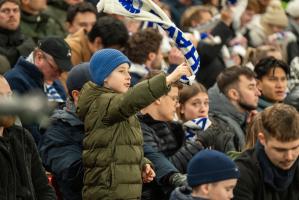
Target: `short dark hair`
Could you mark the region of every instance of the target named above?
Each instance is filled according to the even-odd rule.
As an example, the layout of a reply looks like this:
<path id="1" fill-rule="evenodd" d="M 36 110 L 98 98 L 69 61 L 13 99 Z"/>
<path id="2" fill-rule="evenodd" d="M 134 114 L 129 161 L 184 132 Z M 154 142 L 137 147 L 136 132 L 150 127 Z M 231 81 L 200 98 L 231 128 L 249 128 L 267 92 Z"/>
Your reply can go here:
<path id="1" fill-rule="evenodd" d="M 257 75 L 257 79 L 261 80 L 263 76 L 267 75 L 270 71 L 271 69 L 275 70 L 276 67 L 282 68 L 286 75 L 289 75 L 290 71 L 288 64 L 281 60 L 279 60 L 271 56 L 270 57 L 262 58 L 255 66 L 254 70 Z"/>
<path id="2" fill-rule="evenodd" d="M 16 4 L 19 6 L 21 5 L 19 0 L 0 0 L 0 6 L 1 8 L 3 4 L 7 2 L 15 3 Z"/>
<path id="3" fill-rule="evenodd" d="M 97 17 L 97 11 L 95 7 L 91 3 L 87 2 L 82 2 L 77 4 L 69 6 L 66 17 L 66 22 L 72 23 L 74 19 L 77 14 L 78 13 L 82 13 L 89 12 L 94 13 Z"/>
<path id="4" fill-rule="evenodd" d="M 125 26 L 123 22 L 113 17 L 109 16 L 105 16 L 98 18 L 98 19 L 96 23 L 88 34 L 88 38 L 90 42 L 94 42 L 94 40 L 98 37 L 102 38 L 102 43 L 105 49 L 106 48 L 115 45 L 126 46 L 129 37 L 127 28 Z"/>
<path id="5" fill-rule="evenodd" d="M 137 32 L 131 36 L 128 42 L 127 53 L 128 58 L 133 62 L 136 63 L 140 64 L 144 64 L 148 57 L 149 53 L 154 52 L 152 53 L 157 53 L 160 47 L 162 40 L 162 35 L 156 30 L 152 28 L 147 28 Z"/>
<path id="6" fill-rule="evenodd" d="M 287 142 L 299 139 L 299 116 L 296 109 L 292 106 L 280 103 L 276 104 L 274 104 L 274 105 L 265 109 L 261 114 L 262 125 L 263 131 L 264 134 L 266 139 L 268 139 L 272 137 L 282 142 Z"/>
<path id="7" fill-rule="evenodd" d="M 224 69 L 218 76 L 217 79 L 217 84 L 220 91 L 221 92 L 226 95 L 227 95 L 227 93 L 231 87 L 239 82 L 239 79 L 241 75 L 242 75 L 249 79 L 252 79 L 256 77 L 256 75 L 252 70 L 247 67 L 235 66 L 232 67 Z"/>

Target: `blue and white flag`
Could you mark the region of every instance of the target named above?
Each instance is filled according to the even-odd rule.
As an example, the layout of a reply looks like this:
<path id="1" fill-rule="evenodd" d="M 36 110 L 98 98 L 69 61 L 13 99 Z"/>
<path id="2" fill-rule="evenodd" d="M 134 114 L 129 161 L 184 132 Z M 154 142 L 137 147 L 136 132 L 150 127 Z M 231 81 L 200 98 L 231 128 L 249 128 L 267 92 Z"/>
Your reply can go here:
<path id="1" fill-rule="evenodd" d="M 191 42 L 184 34 L 168 17 L 159 6 L 158 6 L 151 0 L 100 0 L 97 6 L 98 12 L 104 12 L 110 14 L 115 14 L 124 16 L 138 20 L 155 23 L 162 27 L 168 34 L 169 37 L 173 39 L 177 46 L 182 52 L 191 68 L 193 76 L 188 77 L 182 77 L 181 81 L 185 83 L 189 82 L 189 84 L 193 82 L 200 65 L 200 59 L 196 49 Z"/>

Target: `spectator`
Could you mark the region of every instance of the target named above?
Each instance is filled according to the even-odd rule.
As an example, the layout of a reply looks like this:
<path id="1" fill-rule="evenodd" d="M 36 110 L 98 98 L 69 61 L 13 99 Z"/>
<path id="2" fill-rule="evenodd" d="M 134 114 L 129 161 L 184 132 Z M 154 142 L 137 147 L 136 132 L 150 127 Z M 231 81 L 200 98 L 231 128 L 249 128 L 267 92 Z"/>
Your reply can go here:
<path id="1" fill-rule="evenodd" d="M 3 57 L 9 61 L 9 65 L 6 70 L 12 67 L 16 64 L 17 60 L 20 56 L 28 56 L 33 49 L 35 45 L 32 39 L 27 37 L 21 33 L 20 28 L 20 4 L 19 0 L 2 0 L 0 3 L 0 53 Z M 2 69 L 4 63 L 0 62 Z"/>
<path id="2" fill-rule="evenodd" d="M 161 153 L 170 160 L 170 161 L 180 174 L 173 171 L 168 171 L 159 182 L 160 188 L 151 183 L 151 185 L 145 185 L 144 189 L 148 196 L 142 198 L 147 199 L 168 199 L 170 194 L 171 190 L 178 186 L 185 184 L 185 177 L 181 175 L 187 172 L 186 171 L 188 162 L 198 151 L 202 149 L 202 146 L 194 141 L 185 141 L 185 133 L 181 124 L 173 122 L 178 105 L 179 95 L 179 89 L 180 85 L 172 84 L 170 91 L 148 106 L 141 110 L 142 115 L 137 115 L 141 124 L 141 129 L 143 133 L 144 143 L 151 146 L 155 151 Z M 155 167 L 157 160 L 151 160 Z M 161 191 L 162 188 L 166 194 L 165 196 Z M 161 170 L 156 167 L 156 172 L 157 171 Z"/>
<path id="3" fill-rule="evenodd" d="M 257 75 L 257 85 L 261 93 L 259 100 L 258 107 L 259 112 L 274 103 L 282 102 L 286 96 L 287 88 L 287 84 L 289 72 L 289 67 L 284 61 L 278 60 L 273 57 L 267 57 L 260 60 L 255 67 L 254 70 Z"/>
<path id="4" fill-rule="evenodd" d="M 188 165 L 188 169 L 187 173 L 188 181 L 189 186 L 193 188 L 185 187 L 177 188 L 172 194 L 170 200 L 229 200 L 233 198 L 233 190 L 235 186 L 240 175 L 240 173 L 235 163 L 231 160 L 224 154 L 220 152 L 213 150 L 203 150 L 194 156 L 191 160 Z"/>
<path id="5" fill-rule="evenodd" d="M 251 200 L 274 199 L 286 200 L 299 198 L 299 180 L 298 173 L 299 167 L 298 163 L 299 147 L 299 118 L 296 109 L 291 106 L 283 104 L 276 104 L 267 108 L 261 113 L 262 129 L 258 134 L 258 140 L 253 149 L 247 150 L 238 157 L 235 161 L 240 170 L 240 178 L 234 191 L 235 199 L 242 200 L 242 199 Z"/>
<path id="6" fill-rule="evenodd" d="M 128 57 L 132 62 L 130 69 L 131 85 L 135 85 L 145 76 L 152 70 L 161 70 L 161 64 L 163 57 L 160 47 L 162 42 L 162 38 L 161 34 L 157 31 L 151 28 L 147 28 L 139 31 L 131 36 L 128 42 L 127 53 Z"/>
<path id="7" fill-rule="evenodd" d="M 58 82 L 54 82 L 59 76 L 63 71 L 67 71 L 71 69 L 70 55 L 70 49 L 63 39 L 54 37 L 49 37 L 39 42 L 38 47 L 26 58 L 20 57 L 17 63 L 14 68 L 6 73 L 5 76 L 11 87 L 13 91 L 21 95 L 28 94 L 31 92 L 38 92 L 47 94 L 47 90 L 46 83 L 51 83 L 52 87 L 51 89 L 52 95 L 56 96 L 56 98 L 62 98 L 65 93 L 62 86 Z M 28 124 L 24 123 L 25 127 L 31 132 L 36 142 L 38 143 L 40 135 L 39 126 L 38 124 Z"/>
<path id="8" fill-rule="evenodd" d="M 71 59 L 74 66 L 83 62 L 89 62 L 90 58 L 91 58 L 92 54 L 98 50 L 105 48 L 111 48 L 122 49 L 126 45 L 128 38 L 128 33 L 126 28 L 122 22 L 112 17 L 106 16 L 98 19 L 98 20 L 89 33 L 87 33 L 82 29 L 73 34 L 68 36 L 65 40 L 68 43 L 72 50 L 72 57 Z"/>
<path id="9" fill-rule="evenodd" d="M 66 27 L 68 34 L 73 34 L 78 31 L 80 30 L 78 29 L 84 28 L 87 33 L 89 33 L 96 22 L 97 16 L 97 12 L 95 7 L 90 3 L 86 2 L 82 2 L 74 5 L 71 5 L 68 9 L 66 16 Z"/>
<path id="10" fill-rule="evenodd" d="M 67 17 L 67 11 L 69 7 L 80 3 L 84 2 L 84 0 L 47 0 L 47 7 L 44 12 L 46 14 L 55 20 L 55 21 L 60 28 L 60 29 L 65 31 L 66 33 L 66 29 L 65 25 Z"/>
<path id="11" fill-rule="evenodd" d="M 129 70 L 130 60 L 119 51 L 114 49 L 103 49 L 96 52 L 92 57 L 90 63 L 90 67 L 91 77 L 93 81 L 85 84 L 81 91 L 78 103 L 77 113 L 84 123 L 86 134 L 83 144 L 83 161 L 85 169 L 83 193 L 83 199 L 141 199 L 142 180 L 146 183 L 151 182 L 155 175 L 148 160 L 144 158 L 142 149 L 143 139 L 140 129 L 140 125 L 135 114 L 139 110 L 151 103 L 164 94 L 168 92 L 170 84 L 178 80 L 183 75 L 190 75 L 190 68 L 185 64 L 182 65 L 170 75 L 166 76 L 162 73 L 131 88 Z"/>
<path id="12" fill-rule="evenodd" d="M 29 199 L 36 200 L 40 199 L 47 200 L 54 200 L 56 199 L 54 191 L 48 184 L 46 173 L 42 166 L 34 141 L 30 133 L 25 129 L 19 126 L 14 125 L 16 117 L 9 115 L 1 115 L 0 120 L 0 166 L 1 164 L 0 183 L 1 199 Z M 6 99 L 6 100 L 11 96 L 12 92 L 8 83 L 2 75 L 0 78 L 0 86 L 1 100 Z"/>
<path id="13" fill-rule="evenodd" d="M 183 88 L 179 94 L 179 101 L 180 105 L 178 113 L 179 117 L 183 121 L 183 125 L 185 130 L 185 139 L 194 141 L 197 139 L 197 135 L 210 126 L 210 120 L 208 119 L 209 105 L 209 99 L 207 91 L 203 85 L 199 83 L 194 83 L 190 86 L 185 84 Z M 202 120 L 202 122 L 196 121 L 194 120 Z"/>
<path id="14" fill-rule="evenodd" d="M 217 84 L 208 91 L 210 102 L 210 109 L 209 118 L 212 122 L 212 125 L 197 137 L 205 147 L 210 147 L 221 152 L 236 151 L 243 151 L 245 144 L 245 129 L 248 118 L 253 114 L 258 104 L 258 98 L 260 94 L 256 84 L 255 73 L 248 68 L 235 66 L 224 70 L 217 78 Z"/>
<path id="15" fill-rule="evenodd" d="M 31 37 L 37 44 L 38 40 L 39 40 L 44 38 L 48 36 L 57 36 L 64 37 L 65 33 L 64 29 L 60 29 L 62 28 L 55 22 L 55 20 L 43 12 L 46 9 L 47 5 L 47 1 L 45 0 L 20 0 L 21 4 L 21 22 L 20 26 L 21 28 L 21 32 L 25 34 L 26 36 Z"/>
<path id="16" fill-rule="evenodd" d="M 82 200 L 83 175 L 84 173 L 82 159 L 82 143 L 84 135 L 84 124 L 77 116 L 75 112 L 77 106 L 79 93 L 84 84 L 90 80 L 91 80 L 89 72 L 89 63 L 83 63 L 71 69 L 67 81 L 69 97 L 67 105 L 64 109 L 59 109 L 55 111 L 51 118 L 51 124 L 43 135 L 39 143 L 39 150 L 43 163 L 47 170 L 53 174 L 57 181 L 59 188 L 63 195 L 63 199 L 68 200 Z"/>

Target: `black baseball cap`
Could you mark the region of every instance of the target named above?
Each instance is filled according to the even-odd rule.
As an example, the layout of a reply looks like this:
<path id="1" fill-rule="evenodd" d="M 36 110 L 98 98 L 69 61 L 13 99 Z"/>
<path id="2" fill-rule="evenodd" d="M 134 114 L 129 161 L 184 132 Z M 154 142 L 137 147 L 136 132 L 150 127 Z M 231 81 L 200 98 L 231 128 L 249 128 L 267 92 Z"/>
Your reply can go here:
<path id="1" fill-rule="evenodd" d="M 52 56 L 55 62 L 59 68 L 63 71 L 67 71 L 71 70 L 72 66 L 71 59 L 71 50 L 69 46 L 65 41 L 63 38 L 57 37 L 48 37 L 44 39 L 43 39 L 38 42 L 38 48 L 45 52 L 46 53 Z"/>

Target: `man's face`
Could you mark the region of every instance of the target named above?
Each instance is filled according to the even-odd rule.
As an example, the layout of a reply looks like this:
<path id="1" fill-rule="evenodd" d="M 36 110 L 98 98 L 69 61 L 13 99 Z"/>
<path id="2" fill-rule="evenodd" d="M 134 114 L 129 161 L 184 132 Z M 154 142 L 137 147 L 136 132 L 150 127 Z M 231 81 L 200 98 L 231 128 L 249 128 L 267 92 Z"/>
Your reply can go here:
<path id="1" fill-rule="evenodd" d="M 258 87 L 262 94 L 266 99 L 271 101 L 274 102 L 279 102 L 283 101 L 286 95 L 287 85 L 287 76 L 285 72 L 282 68 L 278 67 L 274 68 L 272 68 L 266 75 L 261 78 L 261 80 L 258 80 Z"/>
<path id="2" fill-rule="evenodd" d="M 239 96 L 238 94 L 238 98 L 237 102 L 239 105 L 239 106 L 248 111 L 256 109 L 258 104 L 258 100 L 260 95 L 259 89 L 258 91 L 256 80 L 254 78 L 248 79 L 246 76 L 242 75 L 239 78 L 238 89 L 237 89 Z"/>
<path id="3" fill-rule="evenodd" d="M 158 107 L 160 118 L 164 121 L 172 121 L 174 118 L 176 113 L 176 109 L 178 105 L 179 91 L 180 90 L 176 87 L 171 87 L 171 89 L 168 94 L 161 97 L 159 99 L 160 104 L 159 105 L 159 109 Z"/>
<path id="4" fill-rule="evenodd" d="M 60 76 L 62 72 L 54 60 L 54 58 L 50 55 L 42 51 L 38 51 L 35 55 L 35 64 L 43 74 L 44 76 L 45 81 L 52 81 L 56 80 Z"/>
<path id="5" fill-rule="evenodd" d="M 229 200 L 233 198 L 233 190 L 236 185 L 237 181 L 237 179 L 230 179 L 228 180 L 220 181 L 216 183 L 213 184 L 209 184 L 209 193 L 208 195 L 210 200 Z"/>
<path id="6" fill-rule="evenodd" d="M 9 30 L 15 30 L 19 27 L 20 21 L 20 9 L 18 5 L 14 3 L 10 2 L 7 2 L 3 4 L 0 9 L 0 27 Z"/>
<path id="7" fill-rule="evenodd" d="M 72 23 L 70 25 L 69 23 L 68 31 L 71 35 L 72 34 L 76 32 L 80 29 L 83 28 L 88 32 L 90 32 L 90 31 L 95 23 L 96 23 L 96 15 L 94 13 L 90 12 L 78 12 L 75 17 Z"/>
<path id="8" fill-rule="evenodd" d="M 8 101 L 12 94 L 12 92 L 8 83 L 5 78 L 1 77 L 0 78 L 0 101 Z M 0 127 L 2 127 L 6 128 L 10 127 L 14 124 L 15 120 L 15 116 L 4 116 L 0 115 Z"/>
<path id="9" fill-rule="evenodd" d="M 259 140 L 260 142 L 264 147 L 265 152 L 267 156 L 274 165 L 279 168 L 285 170 L 287 170 L 291 168 L 298 158 L 299 154 L 299 139 L 294 140 L 289 142 L 282 142 L 272 137 L 265 139 L 264 134 L 263 134 L 262 138 L 259 134 Z"/>

